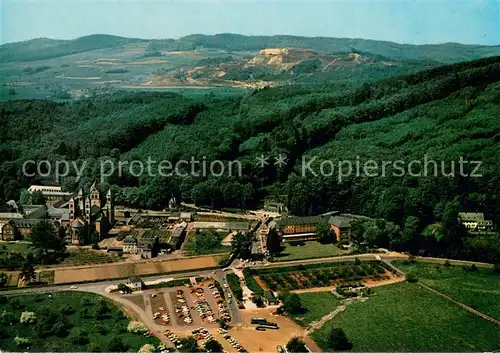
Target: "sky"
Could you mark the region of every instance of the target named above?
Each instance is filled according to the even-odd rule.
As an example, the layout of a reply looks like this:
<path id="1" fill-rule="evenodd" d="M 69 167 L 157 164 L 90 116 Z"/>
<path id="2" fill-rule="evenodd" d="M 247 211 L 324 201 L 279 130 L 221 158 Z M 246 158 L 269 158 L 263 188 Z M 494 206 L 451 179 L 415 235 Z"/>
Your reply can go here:
<path id="1" fill-rule="evenodd" d="M 0 12 L 1 24 L 0 40 L 1 44 L 43 37 L 62 39 L 71 39 L 90 34 L 101 33 L 140 38 L 175 38 L 194 33 L 212 34 L 219 33 L 237 33 L 251 35 L 264 35 L 287 34 L 292 35 L 376 39 L 412 44 L 429 44 L 449 42 L 473 44 L 500 45 L 500 0 L 396 1 L 327 1 L 240 1 L 236 0 L 202 1 L 175 1 L 161 0 L 151 1 L 61 0 L 57 1 L 31 0 L 1 0 Z"/>

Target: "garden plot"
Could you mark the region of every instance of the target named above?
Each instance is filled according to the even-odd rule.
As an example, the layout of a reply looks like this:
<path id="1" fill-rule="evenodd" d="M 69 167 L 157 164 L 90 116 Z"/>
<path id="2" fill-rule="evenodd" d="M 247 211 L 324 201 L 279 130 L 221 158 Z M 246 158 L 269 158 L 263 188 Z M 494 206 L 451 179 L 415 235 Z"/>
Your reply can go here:
<path id="1" fill-rule="evenodd" d="M 378 261 L 363 262 L 357 261 L 356 262 L 334 263 L 325 263 L 317 264 L 269 268 L 253 270 L 252 274 L 259 283 L 263 283 L 267 288 L 274 291 L 287 290 L 297 290 L 313 288 L 334 286 L 343 283 L 369 281 L 374 282 L 392 279 L 393 275 L 389 266 L 382 262 Z"/>

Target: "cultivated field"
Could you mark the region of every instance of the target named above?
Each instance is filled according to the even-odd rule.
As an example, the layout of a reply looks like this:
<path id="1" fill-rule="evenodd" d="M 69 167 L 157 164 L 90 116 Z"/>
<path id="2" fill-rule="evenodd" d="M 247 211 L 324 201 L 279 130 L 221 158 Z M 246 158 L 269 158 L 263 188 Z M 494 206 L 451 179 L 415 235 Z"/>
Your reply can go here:
<path id="1" fill-rule="evenodd" d="M 268 289 L 275 290 L 294 290 L 333 286 L 340 283 L 362 281 L 381 281 L 390 279 L 394 276 L 389 270 L 388 266 L 382 262 L 375 261 L 365 262 L 354 263 L 356 262 L 332 263 L 323 263 L 306 265 L 277 267 L 253 270 L 253 274 L 259 276 L 255 278 L 258 282 L 262 281 Z"/>
<path id="2" fill-rule="evenodd" d="M 420 287 L 416 284 L 402 283 L 376 288 L 376 294 L 364 302 L 357 302 L 350 305 L 346 311 L 337 316 L 320 329 L 312 334 L 312 338 L 323 348 L 327 348 L 325 340 L 332 327 L 342 327 L 352 344 L 354 351 L 420 351 L 433 352 L 456 351 L 491 351 L 499 348 L 499 327 Z"/>
<path id="3" fill-rule="evenodd" d="M 483 268 L 479 268 L 475 271 L 471 271 L 469 267 L 437 265 L 435 264 L 398 262 L 394 264 L 407 273 L 412 273 L 417 276 L 419 282 L 423 283 L 436 290 L 451 297 L 456 300 L 490 316 L 500 320 L 500 274 L 494 273 L 492 269 Z"/>

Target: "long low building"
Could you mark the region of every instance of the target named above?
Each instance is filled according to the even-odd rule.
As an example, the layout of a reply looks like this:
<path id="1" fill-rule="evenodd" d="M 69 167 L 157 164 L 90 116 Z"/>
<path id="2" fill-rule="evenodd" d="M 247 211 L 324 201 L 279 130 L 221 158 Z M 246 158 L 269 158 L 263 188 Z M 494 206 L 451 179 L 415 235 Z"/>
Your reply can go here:
<path id="1" fill-rule="evenodd" d="M 350 242 L 351 234 L 351 225 L 348 219 L 339 215 L 339 212 L 334 215 L 330 215 L 303 217 L 287 217 L 270 223 L 268 227 L 274 228 L 284 241 L 300 241 L 317 240 L 317 228 L 319 224 L 326 222 L 329 226 L 330 231 L 334 233 L 337 241 L 344 244 L 348 244 Z"/>
<path id="2" fill-rule="evenodd" d="M 211 229 L 225 231 L 229 232 L 232 231 L 238 231 L 245 232 L 251 230 L 251 222 L 222 222 L 194 221 L 193 224 L 193 229 Z"/>

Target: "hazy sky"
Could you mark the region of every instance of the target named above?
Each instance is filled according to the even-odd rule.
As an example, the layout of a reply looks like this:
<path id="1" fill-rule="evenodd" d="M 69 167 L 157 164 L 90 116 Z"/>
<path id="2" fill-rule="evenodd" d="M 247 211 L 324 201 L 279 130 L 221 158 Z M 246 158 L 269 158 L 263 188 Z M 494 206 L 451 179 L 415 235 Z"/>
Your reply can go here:
<path id="1" fill-rule="evenodd" d="M 256 35 L 289 34 L 293 35 L 365 38 L 415 44 L 429 43 L 458 42 L 472 44 L 500 44 L 500 0 L 476 0 L 420 1 L 416 0 L 396 1 L 239 1 L 222 0 L 218 1 L 103 1 L 71 0 L 49 1 L 0 0 L 2 4 L 0 10 L 2 22 L 0 37 L 2 43 L 18 41 L 41 37 L 68 39 L 95 33 L 102 33 L 145 38 L 175 38 L 194 33 L 216 34 L 226 32 Z"/>

